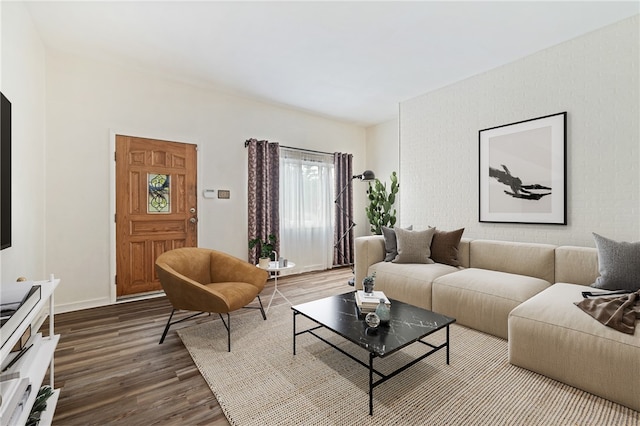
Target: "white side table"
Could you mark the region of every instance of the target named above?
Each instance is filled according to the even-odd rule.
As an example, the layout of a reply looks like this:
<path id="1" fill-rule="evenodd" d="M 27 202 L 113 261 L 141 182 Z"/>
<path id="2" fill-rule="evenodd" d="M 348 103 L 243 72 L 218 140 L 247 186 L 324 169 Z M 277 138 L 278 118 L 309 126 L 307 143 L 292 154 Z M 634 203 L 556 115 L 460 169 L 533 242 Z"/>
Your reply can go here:
<path id="1" fill-rule="evenodd" d="M 269 262 L 269 267 L 264 270 L 270 272 L 274 272 L 274 291 L 271 297 L 267 307 L 265 311 L 267 314 L 272 302 L 274 297 L 277 292 L 282 297 L 290 304 L 292 304 L 278 289 L 277 285 L 279 272 L 285 270 L 291 269 L 295 267 L 295 263 L 288 261 L 286 266 L 280 267 L 278 261 Z"/>

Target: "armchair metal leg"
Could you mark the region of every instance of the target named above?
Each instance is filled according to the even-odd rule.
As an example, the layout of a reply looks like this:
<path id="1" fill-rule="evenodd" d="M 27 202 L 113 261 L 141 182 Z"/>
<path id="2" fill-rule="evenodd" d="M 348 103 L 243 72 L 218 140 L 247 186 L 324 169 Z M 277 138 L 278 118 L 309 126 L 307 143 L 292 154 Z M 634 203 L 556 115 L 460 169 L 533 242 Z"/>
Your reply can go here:
<path id="1" fill-rule="evenodd" d="M 229 313 L 226 314 L 227 319 L 226 322 L 222 314 L 218 313 L 224 325 L 227 330 L 228 340 L 228 351 L 231 352 L 231 344 L 230 317 Z M 259 307 L 251 306 L 246 306 L 243 308 L 252 309 L 259 309 L 264 320 L 267 320 L 266 316 L 259 294 L 257 297 L 259 303 Z"/>
<path id="2" fill-rule="evenodd" d="M 159 344 L 162 344 L 167 334 L 171 324 L 171 320 L 175 311 L 175 309 L 172 309 L 172 311 L 168 320 L 161 338 L 159 342 Z"/>
<path id="3" fill-rule="evenodd" d="M 259 305 L 258 307 L 254 306 L 245 306 L 242 308 L 247 309 L 259 309 L 263 318 L 263 320 L 266 320 L 266 314 L 264 309 L 259 295 L 257 295 L 258 303 L 259 301 Z"/>
<path id="4" fill-rule="evenodd" d="M 268 319 L 266 317 L 266 315 L 260 298 L 260 295 L 257 295 L 258 301 L 259 301 L 260 309 L 263 319 L 264 320 Z"/>
<path id="5" fill-rule="evenodd" d="M 170 327 L 172 325 L 188 320 L 194 317 L 206 313 L 204 312 L 199 312 L 191 315 L 185 318 L 183 318 L 174 322 L 171 322 L 173 315 L 177 309 L 173 308 L 169 318 L 166 325 L 162 336 L 158 344 L 162 344 L 165 339 L 165 338 Z"/>
<path id="6" fill-rule="evenodd" d="M 230 326 L 230 317 L 229 313 L 226 314 L 227 318 L 227 319 L 226 323 L 221 313 L 219 315 L 224 325 L 227 330 L 228 338 L 228 352 L 231 352 L 231 345 Z"/>
<path id="7" fill-rule="evenodd" d="M 187 320 L 201 314 L 206 312 L 200 312 L 174 322 L 171 321 L 176 310 L 177 309 L 173 308 L 165 327 L 161 338 L 159 344 L 163 343 L 165 339 L 171 325 Z M 226 315 L 227 319 L 225 320 L 223 316 L 219 312 L 218 316 L 219 315 L 227 331 L 228 343 L 228 351 L 231 352 L 231 343 L 230 316 L 228 312 Z M 259 295 L 258 294 L 259 307 L 244 307 L 246 308 L 259 309 L 264 320 L 267 320 L 266 315 Z"/>

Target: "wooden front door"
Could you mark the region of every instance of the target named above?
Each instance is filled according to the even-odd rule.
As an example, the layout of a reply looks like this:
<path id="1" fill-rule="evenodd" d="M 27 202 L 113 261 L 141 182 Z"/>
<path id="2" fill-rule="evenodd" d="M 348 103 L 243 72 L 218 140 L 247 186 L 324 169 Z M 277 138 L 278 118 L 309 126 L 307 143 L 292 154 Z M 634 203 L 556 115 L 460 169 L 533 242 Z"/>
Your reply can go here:
<path id="1" fill-rule="evenodd" d="M 116 280 L 117 296 L 123 296 L 161 290 L 161 286 L 155 271 L 155 260 L 161 253 L 178 247 L 197 247 L 197 145 L 126 136 L 116 135 Z"/>

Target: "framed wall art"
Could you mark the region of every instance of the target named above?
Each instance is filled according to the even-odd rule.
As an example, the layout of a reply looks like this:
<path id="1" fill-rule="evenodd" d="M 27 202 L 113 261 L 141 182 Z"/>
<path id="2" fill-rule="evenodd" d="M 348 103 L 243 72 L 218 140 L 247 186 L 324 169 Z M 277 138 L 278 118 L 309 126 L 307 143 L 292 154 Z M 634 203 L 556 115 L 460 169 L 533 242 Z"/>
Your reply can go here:
<path id="1" fill-rule="evenodd" d="M 546 224 L 567 225 L 566 206 L 566 112 L 555 114 L 486 129 L 479 131 L 479 222 Z"/>

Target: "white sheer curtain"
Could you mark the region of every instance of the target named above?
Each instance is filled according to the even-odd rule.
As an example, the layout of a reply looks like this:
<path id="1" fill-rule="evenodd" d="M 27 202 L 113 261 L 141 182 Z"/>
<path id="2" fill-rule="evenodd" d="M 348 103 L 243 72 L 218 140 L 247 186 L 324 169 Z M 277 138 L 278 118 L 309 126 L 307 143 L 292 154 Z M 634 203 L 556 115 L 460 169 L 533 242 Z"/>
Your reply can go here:
<path id="1" fill-rule="evenodd" d="M 280 146 L 280 255 L 294 262 L 298 272 L 331 269 L 333 260 L 334 182 L 334 168 L 332 155 L 285 148 Z"/>

